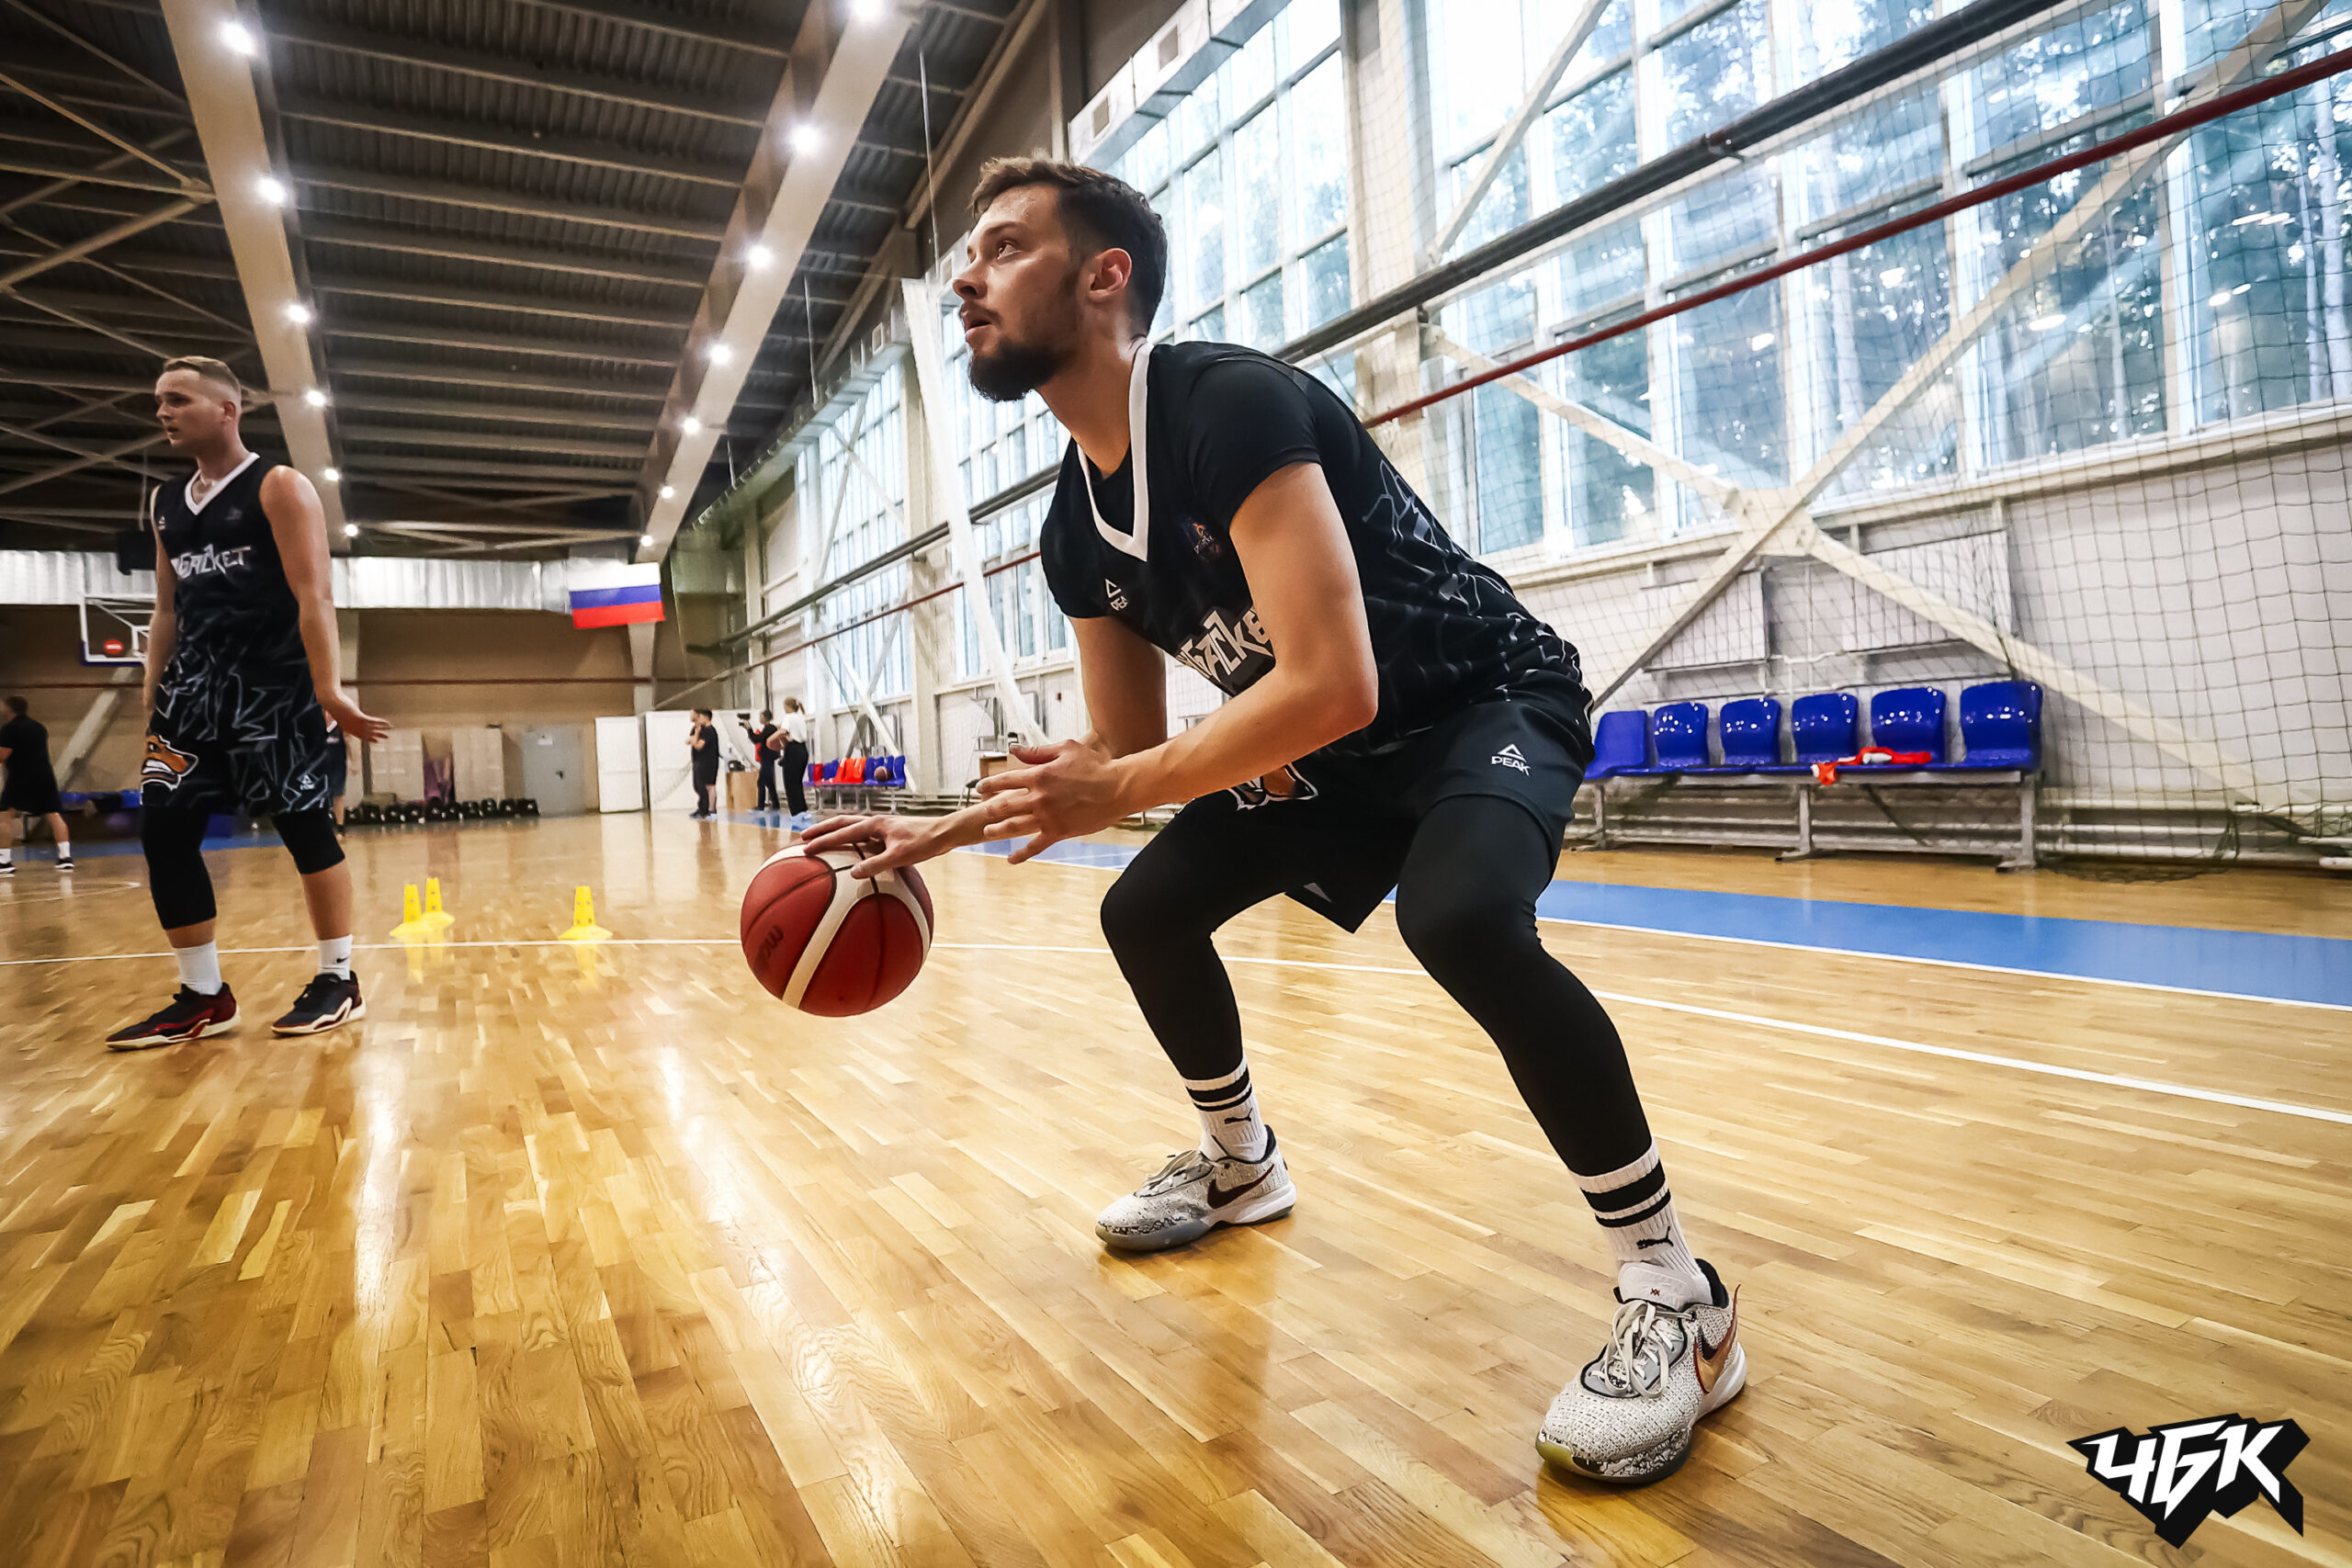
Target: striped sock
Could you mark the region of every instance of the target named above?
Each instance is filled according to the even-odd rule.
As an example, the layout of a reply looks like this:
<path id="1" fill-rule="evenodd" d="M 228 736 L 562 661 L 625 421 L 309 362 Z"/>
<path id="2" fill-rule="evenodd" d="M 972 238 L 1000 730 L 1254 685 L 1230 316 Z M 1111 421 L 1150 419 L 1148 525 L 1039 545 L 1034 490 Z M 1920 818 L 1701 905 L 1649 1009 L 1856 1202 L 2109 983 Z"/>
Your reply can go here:
<path id="1" fill-rule="evenodd" d="M 1628 1299 L 1645 1298 L 1673 1305 L 1711 1299 L 1713 1292 L 1683 1236 L 1655 1141 L 1639 1158 L 1616 1169 L 1596 1175 L 1576 1177 L 1611 1245 L 1619 1271 L 1619 1294 Z"/>
<path id="2" fill-rule="evenodd" d="M 1254 1159 L 1263 1152 L 1266 1138 L 1246 1059 L 1231 1073 L 1211 1079 L 1182 1079 L 1202 1124 L 1201 1150 L 1206 1156 Z"/>

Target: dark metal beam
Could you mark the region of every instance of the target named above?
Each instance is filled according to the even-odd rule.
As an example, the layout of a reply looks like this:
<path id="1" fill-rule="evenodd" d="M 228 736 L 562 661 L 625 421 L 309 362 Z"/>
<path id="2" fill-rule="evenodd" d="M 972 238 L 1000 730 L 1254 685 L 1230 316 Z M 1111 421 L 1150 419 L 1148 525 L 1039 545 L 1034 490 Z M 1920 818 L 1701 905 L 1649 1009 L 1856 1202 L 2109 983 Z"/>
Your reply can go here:
<path id="1" fill-rule="evenodd" d="M 628 151 L 608 142 L 582 138 L 512 130 L 481 123 L 379 108 L 336 100 L 287 95 L 277 101 L 281 117 L 390 135 L 730 189 L 741 186 L 741 174 L 713 165 Z"/>
<path id="2" fill-rule="evenodd" d="M 9 290 L 31 276 L 92 254 L 130 236 L 187 214 L 211 199 L 208 197 L 184 197 L 79 240 L 52 249 L 48 254 L 0 272 L 0 290 Z"/>
<path id="3" fill-rule="evenodd" d="M 459 418 L 480 423 L 559 425 L 576 429 L 650 432 L 659 422 L 654 412 L 634 412 L 525 402 L 515 398 L 483 400 L 446 397 L 414 397 L 346 391 L 337 393 L 336 406 L 349 430 L 348 415 L 362 413 L 401 416 Z M 768 433 L 764 425 L 741 424 L 730 427 L 729 434 L 745 439 L 757 439 Z M 575 386 L 569 389 L 584 395 L 598 393 L 599 388 Z"/>
<path id="4" fill-rule="evenodd" d="M 501 290 L 464 288 L 378 277 L 362 278 L 314 276 L 313 288 L 319 293 L 591 321 L 607 324 L 646 327 L 684 333 L 688 322 L 688 311 L 683 300 L 675 311 L 667 312 L 591 300 L 570 300 L 559 296 Z"/>
<path id="5" fill-rule="evenodd" d="M 307 210 L 311 203 L 300 194 L 313 186 L 380 195 L 404 199 L 529 217 L 551 222 L 582 223 L 641 233 L 650 232 L 716 245 L 725 232 L 724 222 L 665 215 L 640 209 L 556 200 L 469 185 L 311 164 L 294 172 L 298 198 Z"/>
<path id="6" fill-rule="evenodd" d="M 113 172 L 96 164 L 54 164 L 9 154 L 0 158 L 0 173 L 72 184 L 87 184 L 153 194 L 175 195 L 203 193 L 204 187 L 197 182 L 183 180 L 175 184 L 152 175 Z"/>
<path id="7" fill-rule="evenodd" d="M 537 453 L 548 455 L 636 459 L 642 456 L 643 441 L 618 441 L 577 435 L 567 437 L 529 436 L 503 431 L 437 429 L 411 424 L 389 424 L 361 422 L 345 417 L 338 420 L 338 429 L 345 443 L 366 443 L 423 448 L 452 448 Z M 364 470 L 373 457 L 346 448 L 345 462 L 356 469 Z"/>
<path id="8" fill-rule="evenodd" d="M 311 214 L 302 222 L 307 245 L 328 245 L 614 278 L 700 290 L 707 275 L 706 265 L 696 260 L 668 261 L 659 257 L 604 255 L 586 249 L 561 250 L 365 222 Z"/>
<path id="9" fill-rule="evenodd" d="M 758 130 L 765 123 L 761 114 L 732 111 L 714 104 L 707 96 L 676 87 L 575 71 L 532 62 L 518 54 L 505 55 L 455 48 L 397 36 L 368 32 L 295 17 L 281 17 L 273 23 L 270 35 L 277 41 L 437 70 L 526 88 L 535 88 Z"/>
<path id="10" fill-rule="evenodd" d="M 425 382 L 444 386 L 471 386 L 546 395 L 623 399 L 659 403 L 665 395 L 666 383 L 651 381 L 630 383 L 604 378 L 592 382 L 578 378 L 563 379 L 499 368 L 452 364 L 371 360 L 338 355 L 334 364 L 337 378 L 363 378 Z"/>
<path id="11" fill-rule="evenodd" d="M 519 333 L 481 333 L 425 324 L 404 325 L 392 322 L 359 322 L 327 319 L 322 324 L 323 334 L 332 339 L 356 339 L 473 351 L 510 357 L 518 355 L 593 360 L 669 367 L 676 364 L 677 352 L 651 353 L 640 346 L 621 346 Z"/>
<path id="12" fill-rule="evenodd" d="M 496 481 L 519 479 L 594 483 L 611 478 L 617 487 L 628 489 L 635 470 L 606 469 L 586 465 L 507 463 L 495 460 L 411 455 L 371 455 L 350 461 L 351 473 L 364 480 L 369 470 L 401 474 L 442 475 L 448 479 L 507 489 L 518 488 Z"/>

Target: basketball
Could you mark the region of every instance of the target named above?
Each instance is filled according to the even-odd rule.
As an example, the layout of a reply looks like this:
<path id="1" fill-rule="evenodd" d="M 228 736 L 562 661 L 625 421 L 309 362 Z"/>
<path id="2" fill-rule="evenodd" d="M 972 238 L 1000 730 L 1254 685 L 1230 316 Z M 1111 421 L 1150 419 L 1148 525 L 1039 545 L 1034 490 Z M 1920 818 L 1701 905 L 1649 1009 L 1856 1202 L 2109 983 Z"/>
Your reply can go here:
<path id="1" fill-rule="evenodd" d="M 803 1011 L 827 1017 L 855 1016 L 876 1009 L 901 994 L 919 972 L 930 945 L 933 924 L 932 902 L 921 876 L 910 868 L 888 871 L 868 881 L 848 874 L 860 857 L 845 851 L 811 855 L 797 845 L 768 859 L 755 874 L 744 894 L 740 929 L 744 954 L 754 976 L 771 994 Z"/>

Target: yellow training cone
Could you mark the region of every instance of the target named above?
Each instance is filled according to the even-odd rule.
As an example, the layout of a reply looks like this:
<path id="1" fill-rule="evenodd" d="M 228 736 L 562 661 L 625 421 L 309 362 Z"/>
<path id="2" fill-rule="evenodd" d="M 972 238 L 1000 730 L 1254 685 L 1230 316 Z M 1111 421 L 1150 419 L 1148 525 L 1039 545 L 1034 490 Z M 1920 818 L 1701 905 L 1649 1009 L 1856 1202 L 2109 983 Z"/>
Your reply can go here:
<path id="1" fill-rule="evenodd" d="M 588 886 L 581 886 L 575 891 L 574 921 L 571 927 L 560 933 L 560 940 L 579 942 L 594 942 L 608 939 L 612 935 L 608 930 L 595 924 L 591 892 Z"/>
<path id="2" fill-rule="evenodd" d="M 454 923 L 453 918 L 445 912 L 437 877 L 429 877 L 425 885 L 424 912 L 422 917 L 423 924 L 437 931 L 444 931 Z"/>
<path id="3" fill-rule="evenodd" d="M 424 919 L 417 885 L 405 885 L 403 898 L 403 920 L 390 933 L 395 938 L 415 938 L 431 936 L 435 929 Z"/>

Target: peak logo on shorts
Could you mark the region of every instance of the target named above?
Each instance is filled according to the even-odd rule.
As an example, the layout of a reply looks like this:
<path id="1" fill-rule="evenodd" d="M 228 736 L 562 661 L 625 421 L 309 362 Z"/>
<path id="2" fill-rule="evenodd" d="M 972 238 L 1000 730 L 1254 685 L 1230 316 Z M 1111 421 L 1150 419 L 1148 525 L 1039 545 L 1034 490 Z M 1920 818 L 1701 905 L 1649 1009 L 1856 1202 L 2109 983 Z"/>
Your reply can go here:
<path id="1" fill-rule="evenodd" d="M 1490 758 L 1490 763 L 1513 769 L 1524 774 L 1531 773 L 1530 764 L 1515 743 L 1507 745 Z"/>
<path id="2" fill-rule="evenodd" d="M 1128 606 L 1128 597 L 1125 588 L 1105 578 L 1104 589 L 1109 607 L 1114 611 L 1125 611 Z"/>
<path id="3" fill-rule="evenodd" d="M 2087 1472 L 2121 1495 L 2154 1527 L 2156 1534 L 2170 1545 L 2180 1547 L 2211 1513 L 2232 1517 L 2260 1496 L 2267 1497 L 2281 1518 L 2301 1535 L 2303 1529 L 2302 1498 L 2284 1472 L 2310 1440 L 2293 1419 L 2267 1423 L 2233 1414 L 2154 1427 L 2143 1436 L 2121 1427 L 2070 1441 L 2068 1446 L 2086 1456 Z"/>
<path id="4" fill-rule="evenodd" d="M 168 789 L 175 787 L 195 765 L 198 759 L 150 732 L 147 739 L 141 772 L 141 784 L 154 784 Z"/>
<path id="5" fill-rule="evenodd" d="M 187 579 L 245 569 L 252 546 L 235 547 L 225 550 L 208 544 L 201 549 L 189 551 L 172 558 L 173 571 L 180 578 Z"/>

